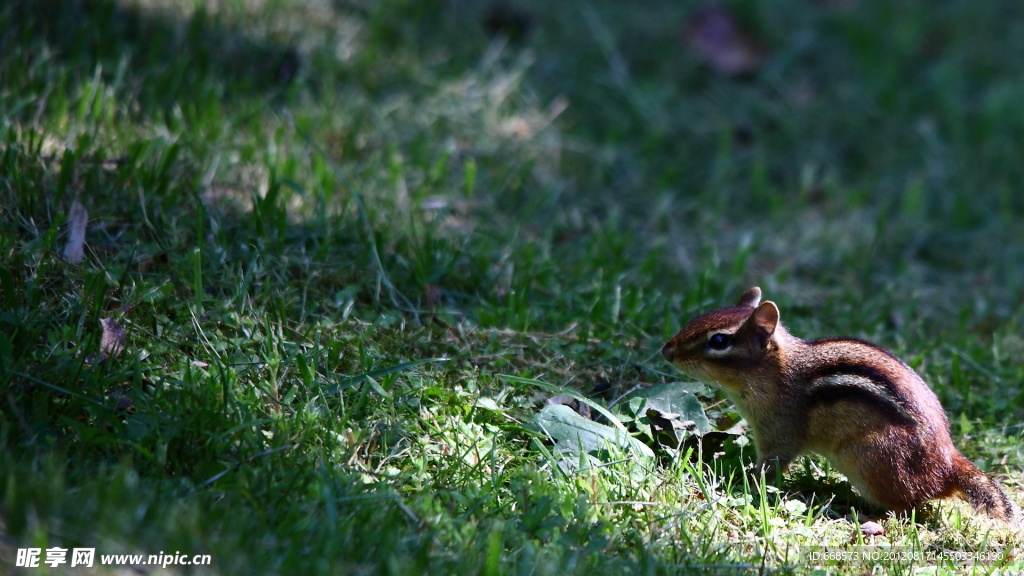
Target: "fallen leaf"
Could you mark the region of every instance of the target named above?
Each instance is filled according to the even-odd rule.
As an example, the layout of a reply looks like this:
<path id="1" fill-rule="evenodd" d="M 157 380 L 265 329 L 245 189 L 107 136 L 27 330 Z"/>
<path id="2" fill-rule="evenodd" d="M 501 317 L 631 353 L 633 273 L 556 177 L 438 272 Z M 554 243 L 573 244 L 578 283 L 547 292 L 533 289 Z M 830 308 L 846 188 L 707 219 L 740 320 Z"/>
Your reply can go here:
<path id="1" fill-rule="evenodd" d="M 637 406 L 643 406 L 645 414 L 650 416 L 650 410 L 654 409 L 663 414 L 671 415 L 672 419 L 686 425 L 674 427 L 677 429 L 688 429 L 697 435 L 701 435 L 711 431 L 712 427 L 707 417 L 702 404 L 692 391 L 695 387 L 691 387 L 684 383 L 671 382 L 656 384 L 647 388 L 638 390 L 629 396 L 629 402 L 633 402 L 637 399 L 643 399 L 647 402 L 637 402 Z"/>
<path id="2" fill-rule="evenodd" d="M 559 394 L 548 399 L 543 403 L 546 405 L 564 405 L 570 407 L 581 416 L 588 419 L 592 419 L 592 413 L 589 406 L 577 400 L 566 394 Z"/>
<path id="3" fill-rule="evenodd" d="M 761 67 L 765 59 L 764 52 L 741 28 L 735 16 L 726 7 L 713 7 L 693 13 L 686 25 L 684 35 L 687 43 L 701 61 L 713 70 L 728 76 L 738 76 L 755 72 Z"/>
<path id="4" fill-rule="evenodd" d="M 648 408 L 645 414 L 650 422 L 651 434 L 655 441 L 661 445 L 674 449 L 678 449 L 685 432 L 676 432 L 686 430 L 694 425 L 693 421 L 684 422 L 679 419 L 679 414 L 665 412 L 655 408 Z"/>
<path id="5" fill-rule="evenodd" d="M 103 318 L 100 320 L 102 328 L 102 333 L 100 345 L 100 360 L 101 362 L 110 357 L 116 357 L 124 350 L 126 342 L 126 331 L 116 323 L 114 319 L 110 318 Z"/>
<path id="6" fill-rule="evenodd" d="M 654 453 L 649 447 L 622 430 L 601 424 L 581 416 L 567 406 L 559 404 L 552 404 L 546 406 L 534 416 L 534 423 L 557 443 L 560 455 L 568 455 L 578 461 L 581 454 L 597 455 L 607 450 L 609 445 L 616 446 L 620 449 L 637 457 L 642 461 L 648 462 L 654 460 Z"/>
<path id="7" fill-rule="evenodd" d="M 88 220 L 88 213 L 84 206 L 76 199 L 72 204 L 68 220 L 69 232 L 69 239 L 64 249 L 63 255 L 66 260 L 77 265 L 84 259 L 84 245 Z"/>

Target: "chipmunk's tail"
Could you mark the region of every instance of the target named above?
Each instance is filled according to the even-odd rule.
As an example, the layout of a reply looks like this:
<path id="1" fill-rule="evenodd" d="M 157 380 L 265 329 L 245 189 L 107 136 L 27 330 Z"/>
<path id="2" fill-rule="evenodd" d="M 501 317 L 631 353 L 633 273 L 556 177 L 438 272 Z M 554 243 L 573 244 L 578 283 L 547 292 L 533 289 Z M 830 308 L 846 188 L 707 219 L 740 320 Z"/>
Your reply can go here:
<path id="1" fill-rule="evenodd" d="M 956 481 L 960 490 L 965 494 L 968 501 L 976 511 L 984 513 L 995 518 L 1010 522 L 1014 519 L 1014 508 L 1008 497 L 999 484 L 979 469 L 962 455 L 957 454 L 954 464 Z"/>

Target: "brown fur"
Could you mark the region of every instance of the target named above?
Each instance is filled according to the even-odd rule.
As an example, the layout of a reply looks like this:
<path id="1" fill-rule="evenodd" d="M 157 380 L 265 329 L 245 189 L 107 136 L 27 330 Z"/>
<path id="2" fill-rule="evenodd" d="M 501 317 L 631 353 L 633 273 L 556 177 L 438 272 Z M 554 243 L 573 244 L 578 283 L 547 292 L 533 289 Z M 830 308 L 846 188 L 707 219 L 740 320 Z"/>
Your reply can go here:
<path id="1" fill-rule="evenodd" d="M 896 511 L 911 509 L 927 500 L 957 495 L 966 497 L 976 510 L 1009 522 L 1013 515 L 1013 507 L 1000 486 L 961 455 L 952 443 L 948 419 L 935 394 L 911 368 L 886 350 L 856 339 L 835 338 L 807 341 L 791 336 L 780 323 L 778 307 L 772 302 L 760 303 L 761 289 L 754 287 L 743 293 L 738 306 L 720 309 L 696 317 L 663 347 L 662 354 L 680 370 L 702 381 L 717 384 L 735 404 L 752 429 L 760 467 L 772 478 L 777 467 L 784 471 L 796 456 L 808 450 L 823 454 L 871 502 Z M 725 348 L 710 339 L 718 333 L 730 342 Z"/>

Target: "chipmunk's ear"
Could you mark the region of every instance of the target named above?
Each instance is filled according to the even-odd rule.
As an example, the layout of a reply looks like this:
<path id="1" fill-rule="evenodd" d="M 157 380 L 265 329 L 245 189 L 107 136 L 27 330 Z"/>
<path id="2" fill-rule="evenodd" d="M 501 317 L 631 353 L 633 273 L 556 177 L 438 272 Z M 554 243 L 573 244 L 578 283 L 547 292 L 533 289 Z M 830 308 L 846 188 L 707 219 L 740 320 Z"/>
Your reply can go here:
<path id="1" fill-rule="evenodd" d="M 745 291 L 741 296 L 737 305 L 743 307 L 757 307 L 760 301 L 762 294 L 760 288 L 755 286 Z"/>
<path id="2" fill-rule="evenodd" d="M 753 333 L 758 342 L 762 347 L 766 347 L 768 342 L 778 326 L 780 318 L 779 310 L 775 303 L 770 301 L 766 301 L 758 306 L 752 314 L 747 324 L 752 328 Z"/>

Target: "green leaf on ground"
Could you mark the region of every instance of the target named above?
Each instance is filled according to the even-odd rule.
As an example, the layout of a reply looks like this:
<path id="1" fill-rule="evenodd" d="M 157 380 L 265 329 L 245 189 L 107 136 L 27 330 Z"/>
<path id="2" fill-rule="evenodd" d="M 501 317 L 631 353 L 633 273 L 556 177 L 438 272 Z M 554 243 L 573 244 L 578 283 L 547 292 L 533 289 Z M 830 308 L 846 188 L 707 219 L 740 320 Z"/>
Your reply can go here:
<path id="1" fill-rule="evenodd" d="M 571 455 L 579 459 L 580 454 L 598 455 L 603 453 L 611 447 L 616 447 L 646 463 L 653 461 L 654 453 L 650 448 L 627 433 L 583 417 L 567 406 L 555 404 L 546 406 L 535 415 L 534 421 L 558 446 L 558 453 Z"/>
<path id="2" fill-rule="evenodd" d="M 633 393 L 629 396 L 627 404 L 632 412 L 637 415 L 645 414 L 650 410 L 655 410 L 661 413 L 662 417 L 669 418 L 671 414 L 681 424 L 681 428 L 690 430 L 701 436 L 712 430 L 712 426 L 699 399 L 694 395 L 689 386 L 681 383 L 669 383 L 660 383 Z"/>

